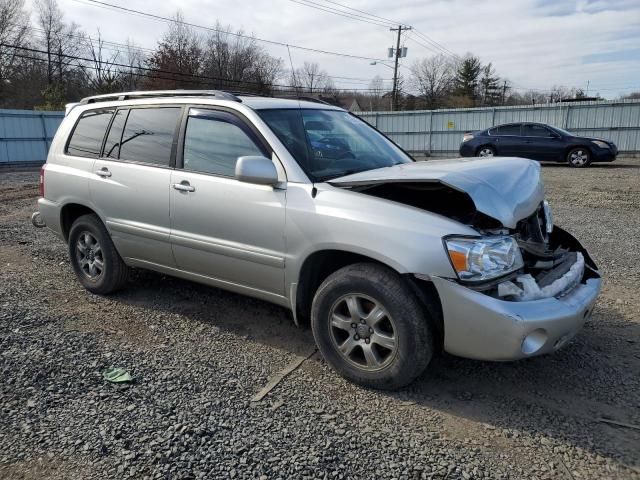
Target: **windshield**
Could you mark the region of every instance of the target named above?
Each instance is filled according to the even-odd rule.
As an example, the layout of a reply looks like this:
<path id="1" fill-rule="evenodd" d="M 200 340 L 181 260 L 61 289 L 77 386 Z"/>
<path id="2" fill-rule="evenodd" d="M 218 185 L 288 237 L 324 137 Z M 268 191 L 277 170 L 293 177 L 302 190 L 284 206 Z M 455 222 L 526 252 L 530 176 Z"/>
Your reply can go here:
<path id="1" fill-rule="evenodd" d="M 412 162 L 410 158 L 391 142 L 363 121 L 347 112 L 315 109 L 266 109 L 257 111 L 261 117 L 275 133 L 296 160 L 313 181 L 323 181 L 358 172 Z"/>

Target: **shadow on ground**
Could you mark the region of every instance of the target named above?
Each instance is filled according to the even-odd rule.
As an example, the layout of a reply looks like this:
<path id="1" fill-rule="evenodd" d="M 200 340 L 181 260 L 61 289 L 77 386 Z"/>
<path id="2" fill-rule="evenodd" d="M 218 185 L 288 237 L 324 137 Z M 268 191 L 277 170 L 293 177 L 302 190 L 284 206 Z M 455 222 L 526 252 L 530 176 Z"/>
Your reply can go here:
<path id="1" fill-rule="evenodd" d="M 468 427 L 479 431 L 459 431 L 461 437 L 483 436 L 483 428 L 508 429 L 508 436 L 530 436 L 533 440 L 550 437 L 560 442 L 613 458 L 622 464 L 640 466 L 637 446 L 640 442 L 640 431 L 602 423 L 600 417 L 630 423 L 635 414 L 633 403 L 636 395 L 634 373 L 640 370 L 640 356 L 636 345 L 625 341 L 607 323 L 625 323 L 617 312 L 599 306 L 590 324 L 563 350 L 553 355 L 506 363 L 473 361 L 445 354 L 435 357 L 426 373 L 403 391 L 382 394 L 475 422 Z M 163 310 L 168 313 L 183 315 L 200 324 L 215 327 L 241 335 L 250 340 L 299 355 L 313 348 L 314 340 L 308 327 L 296 328 L 288 310 L 259 300 L 151 272 L 136 270 L 129 288 L 111 298 L 126 304 Z"/>

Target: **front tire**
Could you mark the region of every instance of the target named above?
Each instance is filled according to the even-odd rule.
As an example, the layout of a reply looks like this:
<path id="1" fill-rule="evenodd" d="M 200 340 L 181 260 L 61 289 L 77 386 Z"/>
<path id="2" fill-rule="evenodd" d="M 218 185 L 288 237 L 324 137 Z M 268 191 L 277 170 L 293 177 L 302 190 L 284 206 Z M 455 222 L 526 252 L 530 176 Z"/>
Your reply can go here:
<path id="1" fill-rule="evenodd" d="M 496 151 L 495 148 L 489 145 L 486 145 L 481 147 L 477 149 L 476 156 L 479 157 L 492 157 L 496 155 Z"/>
<path id="2" fill-rule="evenodd" d="M 311 315 L 311 324 L 316 343 L 321 353 L 334 370 L 350 381 L 368 387 L 388 390 L 400 388 L 410 383 L 425 370 L 433 355 L 434 347 L 430 318 L 418 299 L 399 274 L 383 266 L 370 263 L 360 263 L 345 267 L 332 274 L 321 284 L 314 297 Z"/>
<path id="3" fill-rule="evenodd" d="M 128 268 L 116 250 L 107 230 L 96 214 L 82 215 L 74 222 L 70 230 L 68 246 L 71 264 L 81 284 L 91 293 L 104 295 L 112 293 L 120 289 L 126 284 L 128 273 Z"/>
<path id="4" fill-rule="evenodd" d="M 591 154 L 589 150 L 584 147 L 578 147 L 574 148 L 568 152 L 566 159 L 569 166 L 576 168 L 583 168 L 588 167 L 591 162 Z"/>

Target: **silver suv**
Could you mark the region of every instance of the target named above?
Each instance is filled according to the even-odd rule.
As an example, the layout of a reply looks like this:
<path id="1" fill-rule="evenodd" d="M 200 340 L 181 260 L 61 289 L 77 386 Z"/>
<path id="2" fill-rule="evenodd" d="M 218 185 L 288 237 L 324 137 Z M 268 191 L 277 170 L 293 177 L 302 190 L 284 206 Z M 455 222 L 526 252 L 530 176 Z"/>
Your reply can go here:
<path id="1" fill-rule="evenodd" d="M 128 267 L 144 268 L 249 295 L 290 308 L 296 323 L 310 322 L 319 350 L 330 365 L 348 380 L 377 388 L 392 389 L 408 384 L 425 369 L 439 350 L 474 359 L 511 360 L 554 352 L 574 336 L 590 315 L 602 283 L 595 264 L 573 236 L 553 224 L 537 163 L 517 157 L 414 162 L 402 149 L 359 118 L 339 108 L 312 101 L 243 96 L 216 91 L 130 92 L 87 98 L 71 106 L 54 139 L 41 176 L 41 197 L 32 223 L 50 228 L 68 244 L 71 262 L 80 282 L 92 293 L 109 294 L 126 285 Z"/>

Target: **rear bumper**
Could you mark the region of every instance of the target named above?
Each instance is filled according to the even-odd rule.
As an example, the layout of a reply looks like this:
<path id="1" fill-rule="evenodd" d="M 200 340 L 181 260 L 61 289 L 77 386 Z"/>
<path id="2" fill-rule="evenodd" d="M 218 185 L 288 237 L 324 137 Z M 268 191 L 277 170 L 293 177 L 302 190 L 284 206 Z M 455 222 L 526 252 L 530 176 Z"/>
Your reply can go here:
<path id="1" fill-rule="evenodd" d="M 57 203 L 42 197 L 38 199 L 38 208 L 39 218 L 41 222 L 61 237 L 63 237 L 61 223 L 61 206 Z"/>

